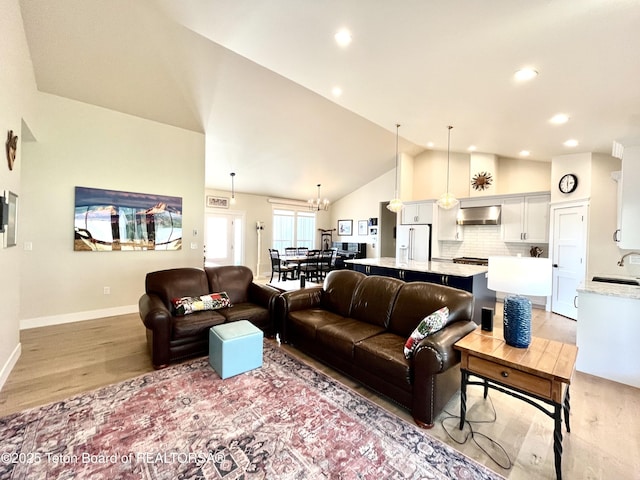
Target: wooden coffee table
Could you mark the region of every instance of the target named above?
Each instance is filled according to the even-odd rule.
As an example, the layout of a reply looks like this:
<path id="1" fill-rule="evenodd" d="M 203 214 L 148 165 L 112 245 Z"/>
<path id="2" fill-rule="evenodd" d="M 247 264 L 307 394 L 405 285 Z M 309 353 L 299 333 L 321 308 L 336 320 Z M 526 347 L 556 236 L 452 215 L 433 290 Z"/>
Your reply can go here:
<path id="1" fill-rule="evenodd" d="M 464 427 L 466 412 L 466 385 L 479 385 L 484 387 L 485 399 L 489 388 L 497 390 L 529 403 L 554 419 L 554 451 L 556 478 L 561 480 L 562 432 L 562 413 L 563 409 L 567 432 L 570 432 L 569 418 L 570 404 L 569 386 L 575 367 L 577 352 L 577 346 L 535 337 L 527 349 L 508 346 L 502 338 L 494 337 L 492 333 L 476 330 L 457 342 L 453 347 L 461 352 L 461 385 L 460 430 Z M 479 377 L 482 381 L 469 381 L 470 376 Z M 554 409 L 549 411 L 541 402 L 549 405 Z"/>

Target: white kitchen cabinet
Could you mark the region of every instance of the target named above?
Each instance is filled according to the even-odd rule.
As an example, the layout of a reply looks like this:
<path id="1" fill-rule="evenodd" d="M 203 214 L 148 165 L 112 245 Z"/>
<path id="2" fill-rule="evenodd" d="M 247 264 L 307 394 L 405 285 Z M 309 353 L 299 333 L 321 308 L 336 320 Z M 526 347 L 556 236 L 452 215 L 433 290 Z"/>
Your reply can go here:
<path id="1" fill-rule="evenodd" d="M 457 224 L 457 219 L 459 211 L 459 206 L 457 206 L 448 210 L 444 209 L 438 207 L 438 216 L 436 224 L 437 230 L 437 239 L 440 241 L 463 241 L 463 226 Z"/>
<path id="2" fill-rule="evenodd" d="M 417 203 L 407 203 L 401 213 L 401 224 L 408 225 L 429 224 L 433 224 L 433 214 L 434 202 L 421 202 Z"/>
<path id="3" fill-rule="evenodd" d="M 630 290 L 629 297 L 619 296 L 611 293 L 612 288 L 604 289 L 604 294 L 596 293 L 595 288 L 588 287 L 578 291 L 578 314 L 576 334 L 576 342 L 579 350 L 576 365 L 576 370 L 606 379 L 640 388 L 640 364 L 638 360 L 637 340 L 640 336 L 640 321 L 638 321 L 638 312 L 640 308 L 640 300 L 634 290 L 640 287 L 624 287 L 619 290 Z M 612 352 L 615 352 L 615 361 L 612 361 Z M 603 319 L 607 319 L 607 325 L 603 326 Z"/>
<path id="4" fill-rule="evenodd" d="M 543 194 L 509 198 L 503 199 L 501 216 L 502 232 L 503 241 L 507 242 L 522 243 L 548 243 L 549 223 L 549 212 L 550 194 Z"/>
<path id="5" fill-rule="evenodd" d="M 640 216 L 640 182 L 640 145 L 636 144 L 624 145 L 624 149 L 622 157 L 621 191 L 619 207 L 620 207 L 620 230 L 618 233 L 618 246 L 623 249 L 640 249 L 640 223 L 638 220 Z"/>

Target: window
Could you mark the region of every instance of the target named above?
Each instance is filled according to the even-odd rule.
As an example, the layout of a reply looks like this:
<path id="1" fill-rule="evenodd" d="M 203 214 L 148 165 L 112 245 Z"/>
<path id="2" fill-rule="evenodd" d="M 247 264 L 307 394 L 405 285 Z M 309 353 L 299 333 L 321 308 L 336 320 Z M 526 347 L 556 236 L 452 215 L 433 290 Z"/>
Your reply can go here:
<path id="1" fill-rule="evenodd" d="M 295 209 L 273 209 L 273 248 L 282 251 L 287 247 L 306 247 L 310 249 L 315 248 L 315 213 L 306 211 L 299 211 Z"/>

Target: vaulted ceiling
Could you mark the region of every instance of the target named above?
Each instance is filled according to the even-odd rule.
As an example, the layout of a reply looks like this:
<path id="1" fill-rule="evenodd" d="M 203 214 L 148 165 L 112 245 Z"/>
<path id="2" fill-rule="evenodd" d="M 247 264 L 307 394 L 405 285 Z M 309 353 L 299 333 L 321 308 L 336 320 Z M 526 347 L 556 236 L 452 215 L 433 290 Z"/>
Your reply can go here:
<path id="1" fill-rule="evenodd" d="M 237 191 L 302 199 L 315 196 L 317 183 L 323 183 L 322 194 L 334 201 L 394 167 L 396 122 L 401 124 L 401 150 L 413 155 L 428 148 L 446 150 L 447 125 L 453 125 L 451 150 L 463 152 L 472 144 L 480 151 L 515 158 L 525 149 L 533 160 L 549 161 L 553 156 L 576 152 L 611 152 L 612 140 L 640 135 L 640 0 L 436 0 L 374 0 L 274 1 L 244 0 L 20 0 L 22 13 L 38 87 L 43 91 L 206 134 L 206 187 L 229 190 L 229 172 L 236 172 Z M 338 47 L 333 36 L 343 26 L 349 29 L 353 38 L 349 47 Z M 536 69 L 538 76 L 524 83 L 514 79 L 514 72 L 523 67 Z M 555 113 L 567 113 L 570 121 L 560 126 L 548 122 Z M 569 138 L 579 141 L 573 149 L 562 144 Z M 331 93 L 337 85 L 343 90 L 338 98 Z"/>

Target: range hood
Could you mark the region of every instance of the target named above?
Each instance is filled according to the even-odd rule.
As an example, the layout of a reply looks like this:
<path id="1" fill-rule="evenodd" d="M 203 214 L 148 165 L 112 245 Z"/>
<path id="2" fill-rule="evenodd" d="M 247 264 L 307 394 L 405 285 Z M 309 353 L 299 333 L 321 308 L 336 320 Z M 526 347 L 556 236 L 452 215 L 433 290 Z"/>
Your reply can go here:
<path id="1" fill-rule="evenodd" d="M 457 224 L 462 225 L 500 225 L 501 205 L 495 205 L 493 206 L 459 208 L 457 220 Z"/>

